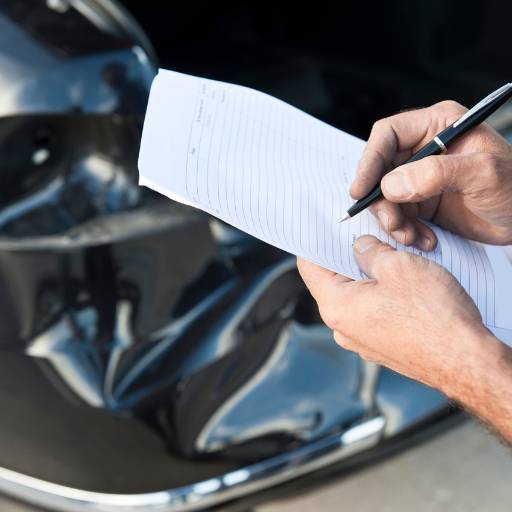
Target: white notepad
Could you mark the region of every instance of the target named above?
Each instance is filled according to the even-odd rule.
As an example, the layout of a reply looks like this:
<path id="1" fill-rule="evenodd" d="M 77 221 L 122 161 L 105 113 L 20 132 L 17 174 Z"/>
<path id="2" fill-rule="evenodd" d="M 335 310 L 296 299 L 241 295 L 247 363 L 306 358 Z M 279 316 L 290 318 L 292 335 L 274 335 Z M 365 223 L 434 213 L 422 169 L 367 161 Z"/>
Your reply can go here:
<path id="1" fill-rule="evenodd" d="M 199 208 L 268 243 L 355 279 L 363 278 L 354 258 L 352 246 L 355 239 L 362 234 L 373 234 L 398 249 L 416 253 L 444 265 L 461 283 L 477 304 L 486 325 L 493 329 L 500 329 L 501 337 L 508 337 L 507 330 L 512 329 L 512 315 L 507 311 L 512 281 L 512 266 L 500 249 L 484 247 L 433 226 L 439 241 L 437 248 L 429 253 L 399 244 L 382 231 L 372 215 L 365 211 L 347 222 L 339 224 L 338 220 L 352 203 L 348 192 L 365 143 L 269 95 L 242 86 L 161 70 L 153 82 L 146 116 L 139 159 L 140 183 L 179 201 Z"/>

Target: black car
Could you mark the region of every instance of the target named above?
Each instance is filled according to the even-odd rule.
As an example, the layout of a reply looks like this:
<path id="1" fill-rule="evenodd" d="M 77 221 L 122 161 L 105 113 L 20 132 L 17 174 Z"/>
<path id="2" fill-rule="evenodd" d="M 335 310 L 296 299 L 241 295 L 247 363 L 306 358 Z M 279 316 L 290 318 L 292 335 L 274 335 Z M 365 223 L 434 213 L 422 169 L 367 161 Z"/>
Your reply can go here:
<path id="1" fill-rule="evenodd" d="M 368 362 L 336 345 L 297 273 L 294 258 L 196 210 L 173 202 L 138 184 L 137 154 L 148 91 L 158 66 L 251 86 L 281 98 L 350 133 L 366 138 L 373 121 L 405 107 L 423 106 L 448 97 L 468 104 L 504 82 L 510 5 L 497 2 L 413 2 L 299 3 L 117 2 L 110 0 L 0 0 L 0 450 L 0 491 L 43 508 L 65 511 L 180 511 L 249 508 L 270 497 L 302 489 L 403 445 L 419 434 L 448 423 L 456 411 L 439 392 Z M 510 116 L 498 121 L 506 132 Z"/>

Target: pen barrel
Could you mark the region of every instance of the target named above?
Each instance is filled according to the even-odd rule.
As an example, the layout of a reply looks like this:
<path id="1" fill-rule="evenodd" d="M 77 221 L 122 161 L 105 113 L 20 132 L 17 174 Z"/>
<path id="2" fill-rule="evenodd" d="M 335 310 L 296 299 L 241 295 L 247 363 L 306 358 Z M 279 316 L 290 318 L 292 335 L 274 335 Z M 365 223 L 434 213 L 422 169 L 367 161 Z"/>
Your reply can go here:
<path id="1" fill-rule="evenodd" d="M 512 96 L 512 87 L 487 104 L 483 106 L 476 111 L 471 116 L 466 119 L 462 119 L 449 126 L 438 135 L 438 138 L 442 139 L 443 143 L 447 145 L 484 121 L 501 106 Z"/>
<path id="2" fill-rule="evenodd" d="M 365 209 L 378 199 L 382 198 L 382 194 L 380 182 L 372 189 L 372 191 L 363 198 L 357 201 L 347 210 L 347 214 L 351 217 L 353 217 Z"/>
<path id="3" fill-rule="evenodd" d="M 406 161 L 403 165 L 414 162 L 420 160 L 429 156 L 433 156 L 442 153 L 443 149 L 442 145 L 435 141 L 435 139 L 428 143 L 419 150 Z M 440 140 L 442 144 L 445 144 L 444 139 L 441 137 L 444 132 L 442 132 L 436 137 Z"/>
<path id="4" fill-rule="evenodd" d="M 373 203 L 383 197 L 380 182 L 379 182 L 368 195 L 354 203 L 347 211 L 348 215 L 353 217 L 365 209 Z M 403 165 L 417 161 L 426 157 L 440 154 L 443 150 L 442 146 L 441 146 L 433 140 L 420 149 L 420 150 L 410 157 Z"/>
<path id="5" fill-rule="evenodd" d="M 463 124 L 456 127 L 454 125 L 450 125 L 437 135 L 437 139 L 442 141 L 446 148 L 452 141 L 453 141 L 459 137 L 467 131 L 473 126 L 467 122 Z"/>

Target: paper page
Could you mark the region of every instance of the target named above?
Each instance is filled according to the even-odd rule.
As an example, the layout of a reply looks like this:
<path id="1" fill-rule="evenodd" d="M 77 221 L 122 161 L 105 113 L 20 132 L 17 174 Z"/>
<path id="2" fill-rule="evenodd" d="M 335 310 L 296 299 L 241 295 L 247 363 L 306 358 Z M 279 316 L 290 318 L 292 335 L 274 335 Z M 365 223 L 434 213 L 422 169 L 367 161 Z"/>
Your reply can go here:
<path id="1" fill-rule="evenodd" d="M 293 254 L 313 261 L 324 267 L 357 279 L 364 278 L 354 258 L 352 246 L 355 239 L 362 234 L 373 234 L 398 249 L 416 253 L 442 264 L 458 279 L 477 304 L 487 325 L 512 330 L 512 315 L 502 315 L 497 307 L 497 292 L 494 269 L 483 247 L 435 227 L 439 242 L 438 247 L 429 253 L 400 245 L 382 231 L 374 218 L 366 211 L 345 223 L 338 223 L 339 218 L 353 202 L 348 191 L 365 143 L 271 96 L 240 86 L 161 70 L 153 82 L 143 133 L 139 162 L 140 182 L 176 200 L 195 206 L 260 239 Z"/>

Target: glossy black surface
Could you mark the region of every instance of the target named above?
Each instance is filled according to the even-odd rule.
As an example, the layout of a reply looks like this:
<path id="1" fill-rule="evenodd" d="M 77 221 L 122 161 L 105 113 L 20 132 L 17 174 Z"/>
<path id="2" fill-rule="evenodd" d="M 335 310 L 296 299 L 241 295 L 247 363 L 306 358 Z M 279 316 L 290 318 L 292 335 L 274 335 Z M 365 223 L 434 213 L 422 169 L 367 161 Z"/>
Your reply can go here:
<path id="1" fill-rule="evenodd" d="M 86 19 L 79 30 L 72 26 L 63 31 L 61 25 L 66 26 L 66 16 L 83 18 L 72 6 L 63 12 L 56 12 L 48 8 L 44 2 L 37 1 L 25 2 L 4 0 L 0 6 L 0 66 L 2 70 L 0 77 L 0 116 L 18 115 L 26 113 L 114 113 L 143 116 L 148 88 L 155 71 L 155 64 L 141 46 L 133 43 L 127 46 L 124 36 L 107 35 L 108 41 L 97 39 L 97 33 L 106 33 Z M 30 4 L 38 4 L 39 8 L 50 13 L 55 22 L 52 29 L 34 35 L 34 24 L 46 23 L 45 18 L 30 8 Z M 48 39 L 50 37 L 64 38 L 66 46 Z M 12 10 L 20 11 L 20 15 L 12 18 Z M 110 44 L 112 39 L 120 43 L 115 45 Z M 33 14 L 24 15 L 26 11 Z M 92 42 L 95 46 L 90 48 Z"/>
<path id="2" fill-rule="evenodd" d="M 90 1 L 87 14 L 66 3 L 1 1 L 0 10 L 0 356 L 0 466 L 66 486 L 96 491 L 133 493 L 170 489 L 204 480 L 333 435 L 379 412 L 387 419 L 385 434 L 388 438 L 445 410 L 446 400 L 436 392 L 386 370 L 382 373 L 336 345 L 296 272 L 294 258 L 197 211 L 175 203 L 137 185 L 137 153 L 148 88 L 156 67 L 151 50 L 130 19 L 112 15 L 114 4 Z M 326 112 L 344 90 L 335 73 L 327 88 L 318 69 L 294 60 L 296 74 L 274 67 L 276 83 L 263 73 L 257 77 L 267 90 L 282 83 L 317 112 Z M 159 46 L 168 63 L 178 58 L 173 45 Z M 336 114 L 339 124 L 347 120 L 346 106 Z M 207 56 L 192 51 L 199 69 Z M 159 26 L 158 13 L 151 15 Z M 145 21 L 150 10 L 143 7 Z M 358 99 L 350 108 L 359 109 Z"/>
<path id="3" fill-rule="evenodd" d="M 64 232 L 90 219 L 136 207 L 140 202 L 140 190 L 137 185 L 138 175 L 136 164 L 140 128 L 138 123 L 126 117 L 101 115 L 42 115 L 11 116 L 0 118 L 0 171 L 3 185 L 0 191 L 0 201 L 3 206 L 0 212 L 0 236 L 14 238 L 51 235 Z"/>
<path id="4" fill-rule="evenodd" d="M 76 57 L 131 47 L 134 43 L 126 35 L 112 29 L 104 18 L 104 13 L 94 8 L 86 8 L 87 3 L 81 9 L 73 8 L 67 1 L 13 0 L 0 0 L 0 9 L 2 13 L 17 25 L 22 27 L 27 34 L 43 47 L 49 50 L 55 55 L 62 58 Z"/>

